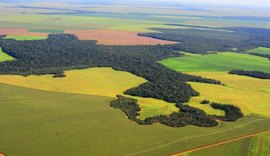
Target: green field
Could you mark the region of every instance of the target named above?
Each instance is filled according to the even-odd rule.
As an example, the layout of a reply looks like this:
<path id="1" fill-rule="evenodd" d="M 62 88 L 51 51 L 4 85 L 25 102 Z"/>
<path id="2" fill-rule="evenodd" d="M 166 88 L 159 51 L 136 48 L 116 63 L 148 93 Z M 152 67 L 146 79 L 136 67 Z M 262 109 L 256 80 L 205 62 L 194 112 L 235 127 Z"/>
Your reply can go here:
<path id="1" fill-rule="evenodd" d="M 189 72 L 187 74 L 200 76 L 217 80 L 218 80 L 227 85 L 217 85 L 201 83 L 191 82 L 189 83 L 194 89 L 200 93 L 200 96 L 191 98 L 189 104 L 195 107 L 205 110 L 209 114 L 213 114 L 220 115 L 219 112 L 216 112 L 217 110 L 211 108 L 210 105 L 205 105 L 199 104 L 202 100 L 206 99 L 215 102 L 226 104 L 232 104 L 237 106 L 241 108 L 241 110 L 245 115 L 256 114 L 262 115 L 269 116 L 270 112 L 270 80 L 265 80 L 253 78 L 245 76 L 233 75 L 226 72 Z"/>
<path id="2" fill-rule="evenodd" d="M 269 60 L 255 56 L 244 54 L 231 53 L 227 52 L 228 53 L 223 53 L 204 55 L 189 55 L 179 58 L 172 58 L 161 61 L 161 63 L 177 71 L 188 71 L 187 74 L 205 77 L 221 81 L 227 85 L 223 86 L 192 82 L 188 83 L 197 91 L 200 92 L 200 96 L 191 98 L 189 105 L 205 110 L 208 114 L 221 115 L 223 113 L 213 109 L 208 105 L 198 104 L 205 99 L 212 101 L 222 103 L 227 103 L 235 105 L 241 108 L 241 110 L 245 115 L 256 114 L 267 116 L 269 116 L 270 112 L 269 105 L 270 107 L 270 81 L 253 78 L 245 76 L 233 75 L 226 73 L 229 71 L 235 69 L 255 70 L 269 72 L 270 70 L 270 64 Z M 215 155 L 224 156 L 238 155 L 241 156 L 265 156 L 270 154 L 269 145 L 270 143 L 269 134 L 262 134 L 257 136 L 209 148 L 181 155 L 182 156 L 217 156 Z M 253 52 L 262 52 L 267 53 L 269 49 L 263 48 L 258 48 Z"/>
<path id="3" fill-rule="evenodd" d="M 36 36 L 30 36 L 16 35 L 10 35 L 4 38 L 9 39 L 13 39 L 21 41 L 26 40 L 42 40 L 47 38 L 48 37 Z"/>
<path id="4" fill-rule="evenodd" d="M 259 48 L 252 49 L 247 52 L 249 52 L 263 54 L 269 54 L 270 56 L 270 48 L 262 47 L 257 47 Z"/>
<path id="5" fill-rule="evenodd" d="M 225 144 L 216 146 L 201 150 L 180 155 L 178 156 L 248 156 L 250 144 L 251 144 L 251 138 L 246 138 L 248 139 L 244 139 L 237 141 Z"/>
<path id="6" fill-rule="evenodd" d="M 220 115 L 224 115 L 223 111 L 213 109 L 210 105 L 203 105 L 199 103 L 205 99 L 215 102 L 226 104 L 232 104 L 238 106 L 242 111 L 245 115 L 256 114 L 260 115 L 269 116 L 270 112 L 269 106 L 270 104 L 270 81 L 247 77 L 247 76 L 232 75 L 227 73 L 229 71 L 234 69 L 245 70 L 256 70 L 260 71 L 269 72 L 270 70 L 270 60 L 261 57 L 253 56 L 248 54 L 244 54 L 228 52 L 223 53 L 212 54 L 204 55 L 187 55 L 183 57 L 166 59 L 161 61 L 162 64 L 168 67 L 177 71 L 186 72 L 187 74 L 205 77 L 213 79 L 218 80 L 225 84 L 224 86 L 218 85 L 209 84 L 192 82 L 189 83 L 194 89 L 200 93 L 200 96 L 192 97 L 188 103 L 190 105 L 197 108 L 204 110 L 207 114 Z"/>
<path id="7" fill-rule="evenodd" d="M 51 76 L 53 75 L 31 76 L 25 77 L 17 75 L 0 75 L 0 83 L 9 84 L 29 88 L 42 90 L 56 92 L 70 93 L 81 94 L 96 95 L 110 97 L 114 98 L 116 95 L 121 94 L 128 89 L 135 87 L 147 81 L 140 77 L 138 77 L 127 72 L 120 71 L 116 71 L 111 68 L 88 68 L 90 69 L 78 70 L 73 70 L 65 72 L 66 77 L 60 79 L 56 79 Z M 151 98 L 131 97 L 137 99 L 139 104 L 142 109 L 139 118 L 143 119 L 150 116 L 162 115 L 161 114 L 167 115 L 178 111 L 178 108 L 176 108 L 175 104 L 166 102 L 161 100 Z"/>
<path id="8" fill-rule="evenodd" d="M 248 156 L 263 156 L 270 155 L 270 135 L 269 133 L 267 134 L 261 134 L 256 136 L 252 138 L 252 141 L 250 151 L 250 155 Z"/>
<path id="9" fill-rule="evenodd" d="M 234 53 L 230 52 L 222 52 L 224 53 L 213 54 L 203 55 L 199 55 L 187 56 L 176 58 L 172 58 L 166 59 L 161 61 L 162 64 L 170 68 L 180 72 L 190 72 L 219 71 L 242 70 L 255 70 L 259 71 L 268 72 L 270 71 L 270 62 L 268 59 L 247 54 Z"/>
<path id="10" fill-rule="evenodd" d="M 64 33 L 64 30 L 60 30 L 46 29 L 30 29 L 27 31 L 32 32 L 46 33 Z"/>
<path id="11" fill-rule="evenodd" d="M 0 46 L 0 62 L 11 60 L 13 60 L 13 58 L 2 51 L 2 49 Z"/>
<path id="12" fill-rule="evenodd" d="M 270 119 L 253 116 L 248 116 L 238 122 L 232 123 L 223 122 L 220 126 L 212 128 L 206 128 L 191 126 L 180 128 L 173 128 L 158 124 L 151 126 L 139 126 L 135 123 L 127 119 L 124 114 L 120 111 L 109 107 L 109 103 L 113 98 L 98 96 L 74 94 L 69 94 L 41 91 L 0 84 L 0 99 L 1 103 L 0 110 L 0 151 L 8 155 L 56 155 L 60 156 L 65 155 L 95 155 L 166 155 L 204 145 L 210 144 L 255 132 L 265 130 L 270 128 Z"/>
<path id="13" fill-rule="evenodd" d="M 261 134 L 251 137 L 252 138 L 247 138 L 240 140 L 212 147 L 184 154 L 178 156 L 207 156 L 235 156 L 266 156 L 270 155 L 270 134 L 268 133 L 263 133 L 265 134 Z"/>
<path id="14" fill-rule="evenodd" d="M 27 29 L 31 32 L 39 32 L 60 33 L 64 31 L 62 30 L 72 29 L 85 30 L 98 29 L 121 30 L 137 32 L 150 32 L 149 28 L 157 27 L 160 28 L 176 28 L 178 27 L 164 25 L 164 22 L 155 21 L 147 20 L 143 20 L 123 18 L 109 17 L 82 16 L 78 16 L 52 15 L 54 16 L 46 15 L 37 15 L 31 14 L 33 15 L 17 15 L 5 16 L 1 17 L 0 22 L 0 28 Z"/>

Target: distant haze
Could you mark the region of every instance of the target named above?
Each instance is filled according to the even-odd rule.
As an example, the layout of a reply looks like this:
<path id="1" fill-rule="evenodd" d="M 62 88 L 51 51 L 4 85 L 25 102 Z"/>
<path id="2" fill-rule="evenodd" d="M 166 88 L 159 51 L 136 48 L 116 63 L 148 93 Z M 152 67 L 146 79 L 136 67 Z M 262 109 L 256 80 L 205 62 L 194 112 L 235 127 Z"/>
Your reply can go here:
<path id="1" fill-rule="evenodd" d="M 236 5 L 241 5 L 258 6 L 266 6 L 270 7 L 270 0 L 143 0 L 146 1 L 158 2 L 156 1 L 163 2 L 175 2 L 182 3 L 180 2 L 184 3 L 182 2 L 189 3 L 202 3 L 215 4 L 219 4 Z"/>
<path id="2" fill-rule="evenodd" d="M 59 2 L 78 3 L 98 4 L 102 4 L 127 3 L 131 3 L 136 4 L 134 3 L 147 4 L 157 4 L 161 3 L 163 4 L 167 4 L 174 3 L 172 4 L 180 3 L 178 4 L 184 3 L 189 4 L 187 3 L 193 4 L 195 4 L 194 3 L 199 5 L 202 4 L 219 5 L 217 4 L 224 5 L 232 5 L 253 6 L 257 6 L 270 7 L 270 0 L 57 0 L 59 1 L 51 0 L 0 0 L 0 2 L 6 2 L 4 3 L 11 2 Z"/>

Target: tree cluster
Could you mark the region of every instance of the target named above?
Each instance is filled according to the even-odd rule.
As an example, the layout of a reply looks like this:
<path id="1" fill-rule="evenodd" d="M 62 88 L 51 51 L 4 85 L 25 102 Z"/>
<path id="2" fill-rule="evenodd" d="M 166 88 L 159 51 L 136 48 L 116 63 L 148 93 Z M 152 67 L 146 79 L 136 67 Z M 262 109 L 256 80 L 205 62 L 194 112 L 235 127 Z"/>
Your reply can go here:
<path id="1" fill-rule="evenodd" d="M 215 120 L 219 120 L 231 122 L 236 121 L 243 117 L 243 115 L 241 111 L 238 107 L 232 105 L 224 104 L 212 103 L 211 106 L 212 108 L 217 109 L 223 110 L 225 112 L 225 116 L 221 116 L 207 115 L 203 110 L 179 103 L 175 105 L 179 108 L 179 111 L 173 113 L 169 115 L 161 115 L 150 117 L 145 118 L 144 120 L 138 119 L 139 113 L 141 109 L 135 99 L 129 98 L 123 96 L 119 96 L 116 100 L 111 102 L 111 106 L 117 109 L 119 109 L 123 111 L 129 119 L 141 125 L 151 125 L 155 123 L 159 123 L 173 127 L 183 127 L 189 125 L 193 125 L 203 127 L 213 127 L 218 125 L 218 122 Z"/>
<path id="2" fill-rule="evenodd" d="M 217 103 L 213 103 L 212 102 L 211 107 L 215 109 L 219 109 L 225 111 L 225 116 L 214 116 L 218 119 L 223 121 L 227 121 L 231 122 L 236 121 L 238 120 L 244 116 L 240 109 L 240 108 L 237 107 L 229 104 L 221 104 Z"/>
<path id="3" fill-rule="evenodd" d="M 208 100 L 204 99 L 204 100 L 199 103 L 201 104 L 209 104 L 211 102 Z"/>
<path id="4" fill-rule="evenodd" d="M 262 46 L 265 47 L 270 47 L 270 30 L 261 28 L 240 28 L 235 27 L 229 28 L 218 28 L 220 29 L 215 28 L 190 26 L 190 29 L 168 29 L 158 28 L 152 29 L 159 32 L 149 33 L 142 33 L 138 35 L 142 36 L 151 37 L 157 39 L 167 40 L 172 41 L 179 42 L 179 44 L 169 45 L 166 46 L 176 50 L 189 52 L 196 53 L 206 53 L 209 51 L 230 51 L 234 48 L 238 48 L 238 52 L 242 52 L 250 49 Z"/>
<path id="5" fill-rule="evenodd" d="M 270 79 L 270 74 L 268 73 L 258 71 L 254 71 L 238 70 L 233 70 L 228 73 L 230 74 L 234 74 L 247 76 L 261 79 Z"/>
<path id="6" fill-rule="evenodd" d="M 160 115 L 152 117 L 147 117 L 146 119 L 142 120 L 138 119 L 140 108 L 137 103 L 137 100 L 129 98 L 123 96 L 119 96 L 116 100 L 111 102 L 111 106 L 118 109 L 122 110 L 130 120 L 134 121 L 139 124 L 142 125 L 151 125 L 155 123 L 159 123 L 173 127 L 183 127 L 189 125 L 194 125 L 204 127 L 210 127 L 217 126 L 218 124 L 214 119 L 209 116 L 203 111 L 196 108 L 191 107 L 187 105 L 184 105 L 180 104 L 176 106 L 179 108 L 179 112 L 172 113 L 172 114 L 168 116 L 164 115 Z"/>
<path id="7" fill-rule="evenodd" d="M 117 100 L 112 101 L 110 104 L 111 107 L 122 110 L 126 115 L 128 118 L 129 119 L 133 121 L 137 121 L 137 119 L 138 121 L 137 116 L 141 115 L 139 113 L 139 111 L 142 109 L 138 106 L 137 102 L 139 102 L 135 99 L 129 98 L 119 95 L 117 95 Z"/>

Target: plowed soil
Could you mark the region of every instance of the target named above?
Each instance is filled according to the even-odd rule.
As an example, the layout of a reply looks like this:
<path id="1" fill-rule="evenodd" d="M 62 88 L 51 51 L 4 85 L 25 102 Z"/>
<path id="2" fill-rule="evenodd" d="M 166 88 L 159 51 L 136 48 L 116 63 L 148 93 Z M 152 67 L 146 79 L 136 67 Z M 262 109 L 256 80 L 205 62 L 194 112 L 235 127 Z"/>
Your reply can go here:
<path id="1" fill-rule="evenodd" d="M 0 35 L 15 35 L 30 36 L 48 36 L 48 33 L 42 33 L 32 32 L 28 32 L 27 29 L 0 29 Z"/>
<path id="2" fill-rule="evenodd" d="M 79 39 L 84 40 L 97 40 L 98 45 L 99 44 L 108 45 L 153 45 L 162 44 L 160 45 L 169 44 L 174 44 L 175 42 L 168 41 L 150 38 L 148 37 L 138 36 L 136 32 L 123 31 L 115 30 L 66 30 L 65 33 L 72 34 L 76 35 Z"/>

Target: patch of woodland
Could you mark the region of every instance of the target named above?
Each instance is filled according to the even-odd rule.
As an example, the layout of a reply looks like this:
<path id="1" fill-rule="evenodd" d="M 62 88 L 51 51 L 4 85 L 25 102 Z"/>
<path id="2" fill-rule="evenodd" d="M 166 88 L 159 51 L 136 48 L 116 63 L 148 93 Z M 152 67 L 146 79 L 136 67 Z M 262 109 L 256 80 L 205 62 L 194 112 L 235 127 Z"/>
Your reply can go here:
<path id="1" fill-rule="evenodd" d="M 218 125 L 218 122 L 215 120 L 230 121 L 228 122 L 236 121 L 241 118 L 243 117 L 243 115 L 241 111 L 238 107 L 231 105 L 227 105 L 215 103 L 212 103 L 211 106 L 215 109 L 219 109 L 224 111 L 225 112 L 225 116 L 219 116 L 207 115 L 203 110 L 179 103 L 175 105 L 179 108 L 179 111 L 173 113 L 169 115 L 161 115 L 150 117 L 148 117 L 143 120 L 139 119 L 138 117 L 141 110 L 137 102 L 139 102 L 137 100 L 117 95 L 118 99 L 115 100 L 110 103 L 111 107 L 122 110 L 130 120 L 134 121 L 139 124 L 142 125 L 151 125 L 155 123 L 159 123 L 173 127 L 182 127 L 190 125 L 193 125 L 203 127 L 213 127 Z"/>
<path id="2" fill-rule="evenodd" d="M 254 71 L 238 70 L 233 70 L 229 72 L 229 74 L 233 74 L 246 76 L 262 79 L 270 79 L 270 74 L 268 73 L 263 72 L 259 71 Z"/>
<path id="3" fill-rule="evenodd" d="M 233 122 L 238 120 L 244 117 L 243 113 L 242 113 L 240 108 L 230 104 L 224 104 L 214 103 L 214 101 L 211 105 L 212 108 L 222 110 L 225 112 L 225 116 L 215 116 L 215 118 L 216 118 L 223 121 Z"/>
<path id="4" fill-rule="evenodd" d="M 256 48 L 261 46 L 262 47 L 270 47 L 270 29 L 256 28 L 233 27 L 215 28 L 204 27 L 200 27 L 189 26 L 191 28 L 185 29 L 176 29 L 156 28 L 152 28 L 158 32 L 144 33 L 140 33 L 139 36 L 153 37 L 151 38 L 166 40 L 170 41 L 179 42 L 179 44 L 167 45 L 169 47 L 175 50 L 201 54 L 204 53 L 208 53 L 208 51 L 220 51 L 218 52 L 230 51 L 236 48 L 238 52 L 244 52 L 250 49 Z M 175 25 L 178 26 L 186 26 L 188 25 Z"/>

